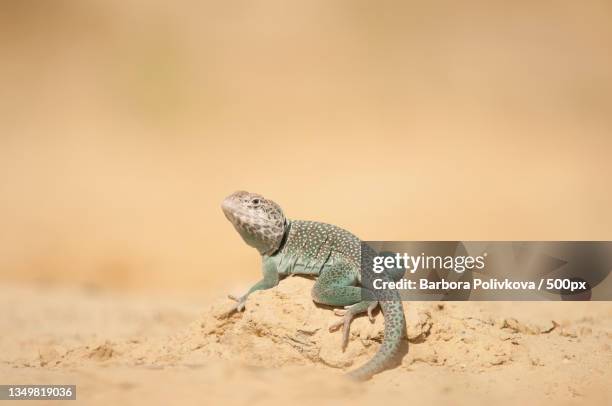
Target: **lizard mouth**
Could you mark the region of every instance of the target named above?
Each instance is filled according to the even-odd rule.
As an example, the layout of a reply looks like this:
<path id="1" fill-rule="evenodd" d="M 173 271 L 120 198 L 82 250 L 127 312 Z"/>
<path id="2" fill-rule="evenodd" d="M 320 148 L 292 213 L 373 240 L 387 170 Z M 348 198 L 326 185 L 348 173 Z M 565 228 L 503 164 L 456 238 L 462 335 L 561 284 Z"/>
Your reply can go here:
<path id="1" fill-rule="evenodd" d="M 224 199 L 221 205 L 222 210 L 228 220 L 231 220 L 234 216 L 235 208 L 233 203 L 231 199 L 229 198 L 225 198 L 227 199 Z"/>
<path id="2" fill-rule="evenodd" d="M 231 223 L 236 227 L 237 225 L 237 220 L 238 220 L 234 210 L 231 209 L 224 206 L 222 206 L 223 213 L 227 220 Z"/>
<path id="3" fill-rule="evenodd" d="M 236 226 L 240 225 L 241 227 L 244 222 L 244 214 L 242 209 L 239 204 L 234 200 L 230 196 L 223 201 L 221 205 L 222 210 L 225 216 L 230 222 Z"/>

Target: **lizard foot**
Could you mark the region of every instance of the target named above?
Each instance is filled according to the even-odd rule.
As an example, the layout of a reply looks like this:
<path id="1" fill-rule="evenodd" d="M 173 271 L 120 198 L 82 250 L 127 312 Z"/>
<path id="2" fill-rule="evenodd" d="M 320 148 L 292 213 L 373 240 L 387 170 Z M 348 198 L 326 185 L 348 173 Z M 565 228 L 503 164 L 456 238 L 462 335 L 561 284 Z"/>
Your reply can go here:
<path id="1" fill-rule="evenodd" d="M 246 302 L 246 297 L 240 297 L 240 298 L 230 294 L 229 296 L 228 294 L 228 298 L 238 303 L 236 304 L 235 308 L 232 311 L 240 312 L 244 310 Z"/>
<path id="2" fill-rule="evenodd" d="M 343 332 L 342 341 L 342 348 L 343 352 L 347 348 L 350 331 L 350 325 L 355 316 L 367 310 L 369 320 L 373 323 L 375 319 L 373 312 L 378 305 L 377 301 L 370 303 L 366 309 L 363 308 L 363 302 L 352 306 L 347 306 L 343 309 L 335 309 L 334 314 L 343 318 L 336 322 L 329 327 L 329 331 L 332 332 L 336 331 L 341 328 Z"/>
<path id="3" fill-rule="evenodd" d="M 347 309 L 348 310 L 335 309 L 334 314 L 342 317 L 342 319 L 334 323 L 329 327 L 329 331 L 332 332 L 336 331 L 341 328 L 343 333 L 342 340 L 342 350 L 344 351 L 348 344 L 349 335 L 350 331 L 350 325 L 355 315 L 354 313 Z"/>
<path id="4" fill-rule="evenodd" d="M 367 311 L 368 317 L 371 323 L 374 323 L 375 321 L 375 316 L 373 315 L 373 311 L 377 308 L 379 304 L 378 301 L 374 301 L 376 302 L 373 302 L 368 306 Z"/>

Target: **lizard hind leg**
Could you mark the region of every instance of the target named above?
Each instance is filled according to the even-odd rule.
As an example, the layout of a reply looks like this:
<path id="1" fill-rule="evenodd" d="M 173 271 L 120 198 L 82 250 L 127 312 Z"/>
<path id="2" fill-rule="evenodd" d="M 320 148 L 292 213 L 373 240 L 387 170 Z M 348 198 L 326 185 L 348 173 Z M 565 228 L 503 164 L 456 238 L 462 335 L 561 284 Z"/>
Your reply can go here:
<path id="1" fill-rule="evenodd" d="M 372 312 L 378 304 L 377 300 L 373 292 L 358 286 L 354 286 L 356 282 L 355 272 L 348 266 L 339 263 L 338 266 L 325 270 L 321 275 L 313 287 L 312 294 L 313 300 L 318 303 L 333 306 L 340 306 L 345 308 L 345 310 L 336 309 L 335 314 L 344 317 L 330 327 L 330 331 L 336 331 L 342 327 L 343 332 L 342 347 L 343 351 L 347 347 L 350 330 L 350 325 L 355 316 L 367 312 L 372 320 Z"/>

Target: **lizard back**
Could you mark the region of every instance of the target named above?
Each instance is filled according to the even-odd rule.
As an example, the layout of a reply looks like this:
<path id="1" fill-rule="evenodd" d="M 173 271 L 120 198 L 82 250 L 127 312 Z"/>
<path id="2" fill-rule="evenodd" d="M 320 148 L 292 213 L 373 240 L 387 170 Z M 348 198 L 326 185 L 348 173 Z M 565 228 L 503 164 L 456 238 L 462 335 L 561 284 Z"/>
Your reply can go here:
<path id="1" fill-rule="evenodd" d="M 312 221 L 294 220 L 288 222 L 288 231 L 279 251 L 272 256 L 281 258 L 278 264 L 280 274 L 304 273 L 311 274 L 319 274 L 324 267 L 340 262 L 345 262 L 355 268 L 355 272 L 358 273 L 361 258 L 359 238 L 348 231 L 334 225 Z"/>

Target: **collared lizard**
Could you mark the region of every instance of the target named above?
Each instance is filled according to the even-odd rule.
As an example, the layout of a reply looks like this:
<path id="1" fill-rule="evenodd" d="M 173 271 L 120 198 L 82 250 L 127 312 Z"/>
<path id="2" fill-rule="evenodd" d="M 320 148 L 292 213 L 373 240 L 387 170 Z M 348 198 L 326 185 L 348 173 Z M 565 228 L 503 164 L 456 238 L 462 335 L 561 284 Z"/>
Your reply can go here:
<path id="1" fill-rule="evenodd" d="M 222 204 L 223 212 L 247 244 L 257 249 L 262 256 L 263 278 L 249 289 L 247 293 L 240 297 L 228 296 L 237 302 L 233 311 L 243 311 L 248 295 L 256 291 L 272 288 L 284 277 L 297 274 L 317 276 L 317 280 L 312 289 L 312 297 L 315 302 L 326 305 L 344 307 L 344 310 L 336 309 L 335 313 L 343 318 L 329 328 L 331 332 L 343 328 L 342 349 L 347 347 L 350 324 L 354 316 L 366 312 L 373 321 L 372 311 L 380 304 L 385 318 L 384 341 L 374 357 L 364 365 L 349 373 L 350 378 L 365 380 L 389 367 L 394 361 L 400 350 L 402 340 L 405 336 L 406 324 L 402 306 L 397 292 L 389 291 L 375 293 L 363 287 L 370 286 L 364 278 L 370 279 L 375 276 L 372 271 L 360 272 L 362 256 L 361 241 L 351 233 L 337 226 L 318 222 L 287 219 L 278 204 L 257 194 L 239 191 L 225 198 Z"/>

